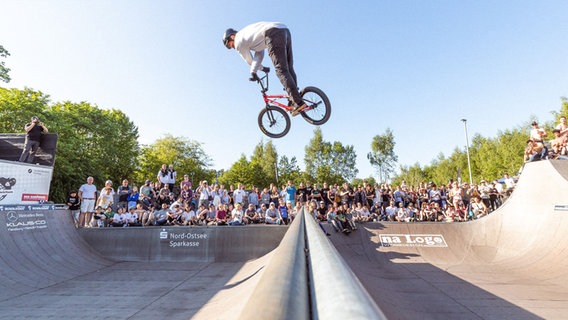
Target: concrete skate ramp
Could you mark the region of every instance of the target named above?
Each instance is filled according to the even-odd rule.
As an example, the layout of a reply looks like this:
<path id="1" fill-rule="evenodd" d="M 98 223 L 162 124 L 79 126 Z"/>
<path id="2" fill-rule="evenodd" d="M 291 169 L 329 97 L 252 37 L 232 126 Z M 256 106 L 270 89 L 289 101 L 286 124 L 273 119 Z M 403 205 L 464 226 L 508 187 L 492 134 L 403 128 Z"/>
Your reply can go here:
<path id="1" fill-rule="evenodd" d="M 65 210 L 55 210 L 53 205 L 40 206 L 0 206 L 0 319 L 94 319 L 101 318 L 124 319 L 235 319 L 241 312 L 248 297 L 256 286 L 273 255 L 272 251 L 279 243 L 275 238 L 284 234 L 287 228 L 278 226 L 219 228 L 226 232 L 211 231 L 206 228 L 159 228 L 137 229 L 119 228 L 115 230 L 75 230 L 69 211 Z M 107 242 L 119 247 L 137 248 L 124 252 L 124 248 L 100 253 L 88 244 L 81 235 L 83 231 L 90 233 L 99 231 L 108 238 Z M 183 252 L 189 253 L 192 244 L 185 246 L 184 242 L 199 243 L 209 249 L 200 251 L 204 256 L 188 254 L 189 259 L 183 257 Z M 138 247 L 151 246 L 164 261 L 146 259 L 147 252 Z M 171 239 L 177 244 L 170 248 L 170 240 L 160 238 L 164 232 L 176 235 Z M 192 234 L 209 234 L 212 238 L 187 239 Z M 240 250 L 236 247 L 245 244 L 257 248 Z M 117 252 L 126 254 L 124 259 L 118 259 L 114 256 Z M 240 260 L 228 251 L 244 254 Z M 228 262 L 220 255 L 215 251 L 226 252 Z M 237 237 L 236 229 L 243 237 Z"/>
<path id="2" fill-rule="evenodd" d="M 401 319 L 568 319 L 568 161 L 540 161 L 525 165 L 515 190 L 510 198 L 503 206 L 486 217 L 475 221 L 464 223 L 367 223 L 350 235 L 332 234 L 332 242 L 388 318 Z"/>

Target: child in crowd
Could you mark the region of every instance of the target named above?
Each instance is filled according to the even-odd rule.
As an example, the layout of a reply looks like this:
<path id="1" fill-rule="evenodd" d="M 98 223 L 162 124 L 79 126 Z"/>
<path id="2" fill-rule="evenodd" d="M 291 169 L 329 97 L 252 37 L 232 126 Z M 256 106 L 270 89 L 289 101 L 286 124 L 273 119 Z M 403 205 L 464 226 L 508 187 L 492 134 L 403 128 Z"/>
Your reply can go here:
<path id="1" fill-rule="evenodd" d="M 73 218 L 75 226 L 77 229 L 79 226 L 79 218 L 81 202 L 76 190 L 72 190 L 69 194 L 67 200 L 67 204 L 68 208 L 71 212 L 71 214 Z"/>

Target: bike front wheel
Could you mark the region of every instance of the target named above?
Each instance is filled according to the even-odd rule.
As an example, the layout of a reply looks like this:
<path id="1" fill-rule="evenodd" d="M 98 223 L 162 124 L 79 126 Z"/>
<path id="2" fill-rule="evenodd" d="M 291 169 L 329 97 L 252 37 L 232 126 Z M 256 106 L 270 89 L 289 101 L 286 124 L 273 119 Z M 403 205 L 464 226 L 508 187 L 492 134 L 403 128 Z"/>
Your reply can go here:
<path id="1" fill-rule="evenodd" d="M 258 124 L 262 132 L 266 135 L 272 138 L 280 138 L 284 136 L 289 132 L 291 125 L 290 117 L 288 115 L 284 110 L 278 107 L 268 106 L 261 110 L 258 116 Z"/>
<path id="2" fill-rule="evenodd" d="M 305 120 L 310 123 L 314 125 L 321 125 L 325 123 L 329 120 L 331 113 L 331 105 L 327 96 L 321 89 L 314 87 L 309 86 L 303 89 L 300 93 L 304 102 L 308 106 L 300 113 Z"/>

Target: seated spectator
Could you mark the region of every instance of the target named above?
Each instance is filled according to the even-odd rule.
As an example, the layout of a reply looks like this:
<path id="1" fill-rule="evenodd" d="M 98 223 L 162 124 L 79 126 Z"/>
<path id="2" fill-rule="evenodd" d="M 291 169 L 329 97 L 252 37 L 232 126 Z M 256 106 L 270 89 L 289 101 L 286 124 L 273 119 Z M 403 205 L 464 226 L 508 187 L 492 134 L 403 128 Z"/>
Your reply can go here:
<path id="1" fill-rule="evenodd" d="M 115 213 L 113 212 L 111 207 L 107 207 L 104 212 L 105 218 L 105 227 L 111 226 L 110 225 L 110 224 Z"/>
<path id="2" fill-rule="evenodd" d="M 348 225 L 351 230 L 357 230 L 357 227 L 354 220 L 354 217 L 352 208 L 346 203 L 344 204 L 343 205 L 343 212 Z"/>
<path id="3" fill-rule="evenodd" d="M 195 210 L 193 210 L 194 206 L 195 205 L 191 204 L 184 203 L 180 219 L 180 223 L 183 225 L 187 226 L 192 225 L 199 225 L 199 219 Z"/>
<path id="4" fill-rule="evenodd" d="M 125 213 L 126 209 L 122 207 L 119 207 L 116 214 L 115 213 L 110 224 L 111 226 L 116 227 L 121 227 L 125 226 L 126 220 L 126 218 Z"/>
<path id="5" fill-rule="evenodd" d="M 138 189 L 136 186 L 133 186 L 132 188 L 132 192 L 127 197 L 127 204 L 129 208 L 132 207 L 136 207 L 138 203 L 140 196 Z"/>
<path id="6" fill-rule="evenodd" d="M 274 202 L 270 202 L 269 207 L 266 212 L 265 221 L 266 224 L 280 224 L 279 214 L 278 211 L 275 206 Z"/>
<path id="7" fill-rule="evenodd" d="M 334 205 L 331 204 L 328 206 L 328 210 L 326 215 L 328 220 L 327 220 L 329 224 L 331 224 L 336 233 L 343 230 L 344 229 L 340 221 L 337 220 L 337 214 L 335 210 L 334 209 Z"/>
<path id="8" fill-rule="evenodd" d="M 402 202 L 399 202 L 398 204 L 399 206 L 395 217 L 397 222 L 410 222 L 411 220 L 407 208 L 404 207 Z"/>
<path id="9" fill-rule="evenodd" d="M 568 135 L 562 135 L 560 130 L 558 129 L 554 129 L 553 132 L 555 136 L 554 140 L 552 140 L 551 145 L 552 151 L 557 155 L 564 155 L 564 156 L 568 155 L 566 146 L 568 141 Z"/>
<path id="10" fill-rule="evenodd" d="M 171 225 L 181 225 L 181 214 L 184 212 L 182 211 L 179 204 L 175 204 L 173 209 L 169 209 L 167 212 L 167 223 Z"/>
<path id="11" fill-rule="evenodd" d="M 146 180 L 144 185 L 140 188 L 140 195 L 139 199 L 144 205 L 146 210 L 147 209 L 154 205 L 153 204 L 155 200 L 156 196 L 156 194 L 152 186 L 151 187 L 151 182 L 150 180 Z"/>
<path id="12" fill-rule="evenodd" d="M 542 142 L 536 142 L 532 140 L 527 140 L 527 144 L 525 149 L 524 156 L 525 162 L 529 162 L 541 160 L 546 158 L 547 153 L 547 149 Z"/>
<path id="13" fill-rule="evenodd" d="M 422 202 L 420 210 L 418 214 L 417 221 L 430 221 L 431 217 L 432 217 L 432 213 L 430 209 L 430 204 L 426 202 Z"/>
<path id="14" fill-rule="evenodd" d="M 321 200 L 323 201 L 320 201 L 318 206 L 316 210 L 317 211 L 316 220 L 320 222 L 328 221 L 327 220 L 327 209 L 325 203 L 325 201 Z"/>
<path id="15" fill-rule="evenodd" d="M 444 216 L 443 222 L 454 222 L 455 210 L 453 206 L 448 206 L 444 212 L 443 210 Z"/>
<path id="16" fill-rule="evenodd" d="M 150 225 L 150 223 L 152 223 L 157 226 L 161 226 L 165 225 L 168 221 L 168 205 L 164 203 L 161 209 L 156 211 L 151 215 L 150 214 L 146 220 L 146 224 L 144 225 Z"/>
<path id="17" fill-rule="evenodd" d="M 229 225 L 234 226 L 242 225 L 244 213 L 242 209 L 242 204 L 236 202 L 235 207 L 231 213 L 231 219 L 228 223 Z"/>
<path id="18" fill-rule="evenodd" d="M 126 223 L 125 221 L 125 226 L 139 226 L 141 225 L 138 218 L 138 214 L 136 210 L 136 207 L 130 207 L 128 211 L 128 212 L 125 213 Z"/>
<path id="19" fill-rule="evenodd" d="M 279 207 L 278 205 L 279 218 L 282 225 L 282 223 L 286 225 L 289 223 L 289 216 L 288 207 L 284 204 L 284 200 L 283 199 L 279 199 Z"/>
<path id="20" fill-rule="evenodd" d="M 260 219 L 260 223 L 265 223 L 266 212 L 268 208 L 267 209 L 267 204 L 263 204 L 265 203 L 261 204 L 258 210 L 257 211 L 259 214 Z"/>
<path id="21" fill-rule="evenodd" d="M 102 206 L 98 206 L 98 208 L 97 206 L 94 215 L 93 213 L 94 227 L 98 227 L 100 228 L 105 226 L 105 223 L 106 217 L 104 213 L 103 208 Z"/>
<path id="22" fill-rule="evenodd" d="M 251 203 L 249 203 L 244 215 L 243 220 L 244 224 L 256 224 L 260 223 L 260 218 L 258 213 L 255 207 L 255 204 Z"/>
<path id="23" fill-rule="evenodd" d="M 385 209 L 386 220 L 391 221 L 396 221 L 396 217 L 398 210 L 398 209 L 399 208 L 395 207 L 395 203 L 394 201 L 390 201 L 388 206 Z"/>
<path id="24" fill-rule="evenodd" d="M 301 214 L 302 210 L 302 205 L 298 203 L 296 205 L 293 209 L 292 204 L 292 202 L 290 201 L 286 201 L 286 205 L 287 211 L 289 214 L 289 221 L 291 222 L 297 216 L 295 215 Z"/>
<path id="25" fill-rule="evenodd" d="M 223 225 L 227 225 L 228 221 L 227 210 L 227 205 L 225 204 L 220 204 L 219 208 L 216 212 L 215 221 L 216 225 L 220 226 Z"/>
<path id="26" fill-rule="evenodd" d="M 488 209 L 485 205 L 481 200 L 480 197 L 475 197 L 473 202 L 471 204 L 471 210 L 473 213 L 475 219 L 479 218 L 487 214 L 488 214 Z"/>
<path id="27" fill-rule="evenodd" d="M 210 203 L 208 212 L 207 213 L 205 216 L 205 225 L 209 226 L 214 225 L 215 225 L 216 211 L 217 213 L 216 205 L 212 203 Z"/>
<path id="28" fill-rule="evenodd" d="M 340 208 L 336 213 L 336 214 L 335 218 L 338 223 L 339 226 L 340 224 L 342 228 L 341 231 L 346 234 L 351 232 L 351 227 L 348 222 L 345 213 L 345 212 L 342 207 L 341 210 Z"/>

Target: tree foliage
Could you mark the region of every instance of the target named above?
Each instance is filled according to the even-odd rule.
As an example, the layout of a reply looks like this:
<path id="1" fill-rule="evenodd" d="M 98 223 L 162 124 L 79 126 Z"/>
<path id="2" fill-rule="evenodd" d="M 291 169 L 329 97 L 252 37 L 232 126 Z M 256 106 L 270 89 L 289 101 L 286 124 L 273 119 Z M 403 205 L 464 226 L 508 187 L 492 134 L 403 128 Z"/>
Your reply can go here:
<path id="1" fill-rule="evenodd" d="M 324 141 L 321 130 L 318 126 L 314 131 L 313 137 L 305 148 L 305 155 L 304 159 L 305 165 L 305 172 L 308 177 L 312 177 L 315 181 L 323 182 L 340 181 L 338 182 L 349 181 L 356 177 L 358 170 L 356 167 L 356 155 L 353 145 L 345 146 L 340 142 L 336 141 L 332 143 Z"/>
<path id="2" fill-rule="evenodd" d="M 184 174 L 188 174 L 195 185 L 196 181 L 207 180 L 211 181 L 216 178 L 216 172 L 209 169 L 212 160 L 205 152 L 201 144 L 197 142 L 184 137 L 176 137 L 168 134 L 158 139 L 152 144 L 142 146 L 140 153 L 137 159 L 139 164 L 135 174 L 135 179 L 137 183 L 143 183 L 145 179 L 155 180 L 158 172 L 163 164 L 172 165 L 178 174 L 178 180 Z"/>
<path id="3" fill-rule="evenodd" d="M 87 176 L 93 176 L 99 182 L 108 179 L 119 179 L 129 177 L 135 169 L 138 150 L 138 130 L 125 114 L 117 110 L 104 110 L 85 102 L 78 103 L 64 102 L 50 105 L 49 97 L 41 92 L 27 88 L 23 90 L 0 88 L 0 131 L 8 133 L 24 133 L 24 124 L 28 122 L 31 116 L 38 115 L 52 133 L 57 133 L 59 137 L 53 176 L 50 191 L 50 199 L 57 202 L 64 202 L 69 190 L 75 189 L 86 180 Z"/>
<path id="4" fill-rule="evenodd" d="M 367 155 L 370 164 L 374 167 L 378 174 L 380 181 L 388 181 L 391 175 L 394 171 L 396 162 L 398 161 L 398 157 L 394 151 L 395 144 L 393 132 L 390 128 L 387 128 L 384 134 L 374 136 L 371 143 L 371 151 Z"/>
<path id="5" fill-rule="evenodd" d="M 6 83 L 10 83 L 11 79 L 9 75 L 10 69 L 5 66 L 5 62 L 4 61 L 0 61 L 0 81 L 2 81 Z M 1 44 L 0 46 L 0 57 L 2 58 L 6 58 L 11 55 L 10 54 Z"/>

